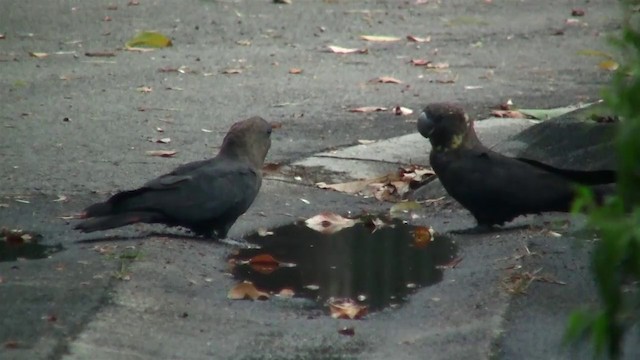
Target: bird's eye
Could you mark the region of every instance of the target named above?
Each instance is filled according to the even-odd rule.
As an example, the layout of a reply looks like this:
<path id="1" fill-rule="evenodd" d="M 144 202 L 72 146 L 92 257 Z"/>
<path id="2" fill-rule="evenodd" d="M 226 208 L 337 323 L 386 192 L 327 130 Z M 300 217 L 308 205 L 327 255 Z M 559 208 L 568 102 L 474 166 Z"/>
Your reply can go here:
<path id="1" fill-rule="evenodd" d="M 270 134 L 272 133 L 272 128 L 273 130 L 272 126 L 269 126 L 267 129 L 267 133 Z"/>

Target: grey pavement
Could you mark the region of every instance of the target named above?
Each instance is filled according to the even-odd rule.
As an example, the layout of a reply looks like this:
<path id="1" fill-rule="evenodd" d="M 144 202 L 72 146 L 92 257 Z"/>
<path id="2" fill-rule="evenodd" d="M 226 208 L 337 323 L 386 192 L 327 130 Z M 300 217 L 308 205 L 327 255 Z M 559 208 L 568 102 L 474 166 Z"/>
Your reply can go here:
<path id="1" fill-rule="evenodd" d="M 597 100 L 610 75 L 597 67 L 598 57 L 579 55 L 582 50 L 609 51 L 606 36 L 618 28 L 618 12 L 610 0 L 572 1 L 539 0 L 523 1 L 387 1 L 293 0 L 290 6 L 263 0 L 141 2 L 129 7 L 126 1 L 26 1 L 3 1 L 0 21 L 0 141 L 0 227 L 19 228 L 41 233 L 43 244 L 62 244 L 65 249 L 45 259 L 0 263 L 0 359 L 557 359 L 590 357 L 589 351 L 570 352 L 559 345 L 567 314 L 577 306 L 595 304 L 596 294 L 587 269 L 591 235 L 585 232 L 583 218 L 554 214 L 516 219 L 504 232 L 454 237 L 463 261 L 455 268 L 445 270 L 440 283 L 419 290 L 401 307 L 374 313 L 359 321 L 333 320 L 326 311 L 300 300 L 232 301 L 226 295 L 235 282 L 228 274 L 227 258 L 235 246 L 189 238 L 182 230 L 150 226 L 134 226 L 88 236 L 71 231 L 72 221 L 61 219 L 114 191 L 131 188 L 182 163 L 212 156 L 231 122 L 257 114 L 279 124 L 267 161 L 293 165 L 302 178 L 268 177 L 254 206 L 230 229 L 233 240 L 262 228 L 271 228 L 328 211 L 339 213 L 387 212 L 392 204 L 320 189 L 312 184 L 381 174 L 410 163 L 427 164 L 428 143 L 416 135 L 414 119 L 426 102 L 461 101 L 473 117 L 486 118 L 489 109 L 509 99 L 525 108 L 546 108 Z M 411 223 L 432 226 L 441 233 L 474 225 L 472 217 L 448 197 L 418 210 Z M 534 123 L 528 120 L 496 119 L 478 123 L 480 137 L 495 146 Z M 140 30 L 157 30 L 173 38 L 173 47 L 146 53 L 122 51 L 123 44 Z M 536 272 L 565 285 L 535 280 L 523 294 L 511 294 L 507 285 L 509 276 Z M 388 112 L 366 114 L 347 112 L 356 106 L 398 106 L 414 109 L 414 115 L 400 117 Z M 414 57 L 449 63 L 449 69 L 433 71 L 407 63 Z M 369 49 L 367 54 L 336 55 L 326 51 L 327 45 Z M 359 35 L 397 35 L 404 40 L 391 43 L 366 43 Z M 145 150 L 176 149 L 177 155 L 171 158 L 148 157 Z M 587 12 L 577 23 L 565 24 L 575 6 Z M 406 35 L 431 36 L 431 43 L 413 43 L 403 39 Z M 369 80 L 392 75 L 404 84 L 379 84 Z M 436 198 L 443 191 L 434 183 L 423 195 Z M 113 57 L 86 57 L 85 52 L 115 52 Z M 342 326 L 353 326 L 354 337 L 337 333 Z M 171 144 L 150 143 L 149 138 L 171 137 Z M 157 71 L 188 66 L 187 73 Z M 29 52 L 48 52 L 47 58 L 30 57 Z M 634 358 L 640 350 L 631 345 L 627 358 Z M 241 74 L 222 74 L 228 68 L 242 69 Z M 135 90 L 143 85 L 154 89 L 149 94 Z M 301 75 L 288 74 L 293 67 L 303 69 Z M 364 138 L 376 143 L 358 145 Z"/>

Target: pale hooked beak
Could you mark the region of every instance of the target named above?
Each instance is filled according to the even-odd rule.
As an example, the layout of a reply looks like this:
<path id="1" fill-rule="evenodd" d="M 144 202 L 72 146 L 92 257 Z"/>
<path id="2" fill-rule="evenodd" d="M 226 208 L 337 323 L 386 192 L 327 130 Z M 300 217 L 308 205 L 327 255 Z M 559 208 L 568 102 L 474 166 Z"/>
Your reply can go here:
<path id="1" fill-rule="evenodd" d="M 429 138 L 432 133 L 433 133 L 435 126 L 434 122 L 427 116 L 425 112 L 422 112 L 418 118 L 417 123 L 417 127 L 419 132 L 423 137 L 428 138 Z"/>

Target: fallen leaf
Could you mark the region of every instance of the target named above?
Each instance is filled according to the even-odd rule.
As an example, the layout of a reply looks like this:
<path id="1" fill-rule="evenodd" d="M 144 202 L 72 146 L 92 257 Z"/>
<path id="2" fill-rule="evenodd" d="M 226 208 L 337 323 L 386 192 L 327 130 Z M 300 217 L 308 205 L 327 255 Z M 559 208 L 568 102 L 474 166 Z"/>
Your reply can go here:
<path id="1" fill-rule="evenodd" d="M 613 71 L 617 70 L 619 68 L 619 64 L 615 61 L 610 59 L 608 59 L 600 62 L 598 65 L 599 68 L 604 70 Z"/>
<path id="2" fill-rule="evenodd" d="M 584 16 L 585 14 L 585 10 L 580 8 L 573 8 L 571 12 L 571 16 L 580 17 Z"/>
<path id="3" fill-rule="evenodd" d="M 435 83 L 442 84 L 453 84 L 457 81 L 454 79 L 437 79 L 436 78 Z"/>
<path id="4" fill-rule="evenodd" d="M 90 57 L 114 57 L 117 55 L 113 52 L 87 52 L 86 51 L 85 56 Z"/>
<path id="5" fill-rule="evenodd" d="M 407 40 L 414 42 L 422 43 L 425 42 L 429 42 L 431 41 L 431 37 L 429 36 L 422 38 L 424 37 L 419 37 L 412 35 L 407 35 Z"/>
<path id="6" fill-rule="evenodd" d="M 395 115 L 404 116 L 413 114 L 413 110 L 405 107 L 397 106 L 393 108 L 393 113 L 394 111 Z"/>
<path id="7" fill-rule="evenodd" d="M 331 45 L 327 48 L 332 52 L 338 54 L 366 54 L 369 50 L 365 48 L 346 48 L 335 46 L 331 46 Z"/>
<path id="8" fill-rule="evenodd" d="M 372 82 L 385 83 L 402 84 L 402 81 L 392 77 L 386 76 L 383 76 L 370 80 Z"/>
<path id="9" fill-rule="evenodd" d="M 36 58 L 40 59 L 48 57 L 49 55 L 48 53 L 40 52 L 29 52 L 29 55 Z"/>
<path id="10" fill-rule="evenodd" d="M 580 23 L 580 20 L 578 19 L 573 18 L 569 18 L 565 20 L 565 24 L 568 25 L 576 25 Z"/>
<path id="11" fill-rule="evenodd" d="M 366 189 L 369 184 L 376 182 L 385 180 L 387 178 L 376 178 L 374 179 L 364 180 L 360 180 L 349 182 L 344 183 L 328 184 L 321 182 L 314 184 L 318 187 L 322 189 L 331 189 L 336 191 L 343 192 L 349 194 L 356 194 L 361 192 Z"/>
<path id="12" fill-rule="evenodd" d="M 382 111 L 386 111 L 389 109 L 385 107 L 373 106 L 365 106 L 363 107 L 354 108 L 347 110 L 350 112 L 354 112 L 365 113 Z"/>
<path id="13" fill-rule="evenodd" d="M 346 298 L 342 299 L 332 299 L 327 302 L 330 308 L 331 316 L 336 319 L 359 319 L 366 315 L 368 311 L 367 306 L 358 304 L 357 302 L 351 299 Z"/>
<path id="14" fill-rule="evenodd" d="M 149 150 L 151 151 L 146 151 L 146 155 L 150 156 L 167 157 L 172 157 L 178 152 L 175 150 Z"/>
<path id="15" fill-rule="evenodd" d="M 240 74 L 244 71 L 242 69 L 234 68 L 230 68 L 222 71 L 222 74 Z"/>
<path id="16" fill-rule="evenodd" d="M 298 68 L 292 68 L 289 70 L 289 74 L 300 74 L 304 71 L 302 69 Z"/>
<path id="17" fill-rule="evenodd" d="M 6 35 L 1 33 L 0 34 L 0 40 L 2 40 L 6 39 Z"/>
<path id="18" fill-rule="evenodd" d="M 213 131 L 214 130 L 204 129 L 204 128 L 200 130 L 203 132 L 208 133 L 212 133 Z"/>
<path id="19" fill-rule="evenodd" d="M 408 212 L 422 209 L 422 205 L 415 201 L 403 201 L 405 202 L 400 202 L 395 204 L 390 208 L 390 212 L 392 215 L 402 213 L 406 213 Z"/>
<path id="20" fill-rule="evenodd" d="M 249 46 L 251 45 L 251 41 L 247 39 L 243 39 L 245 40 L 240 40 L 236 41 L 236 44 L 244 46 Z"/>
<path id="21" fill-rule="evenodd" d="M 17 202 L 25 204 L 30 204 L 30 201 L 22 199 L 13 199 Z"/>
<path id="22" fill-rule="evenodd" d="M 449 68 L 449 64 L 445 62 L 441 62 L 439 63 L 430 63 L 426 64 L 426 67 L 430 69 L 445 69 Z"/>
<path id="23" fill-rule="evenodd" d="M 151 87 L 147 86 L 142 86 L 135 89 L 138 91 L 144 93 L 149 93 L 153 91 L 153 89 Z"/>
<path id="24" fill-rule="evenodd" d="M 244 282 L 235 285 L 228 293 L 228 298 L 234 300 L 241 300 L 245 299 L 258 300 L 265 300 L 269 299 L 269 294 L 263 292 L 256 289 L 252 282 Z"/>
<path id="25" fill-rule="evenodd" d="M 414 245 L 418 248 L 423 248 L 427 246 L 433 239 L 434 232 L 432 228 L 428 226 L 420 226 L 415 228 L 412 233 L 413 233 L 413 241 Z"/>
<path id="26" fill-rule="evenodd" d="M 126 42 L 125 48 L 130 50 L 133 49 L 144 49 L 163 48 L 172 46 L 172 41 L 166 36 L 160 33 L 156 32 L 142 32 L 137 35 L 133 38 Z"/>
<path id="27" fill-rule="evenodd" d="M 266 275 L 270 274 L 279 268 L 280 262 L 268 254 L 261 254 L 256 256 L 255 256 L 248 261 L 248 263 L 253 270 L 259 273 Z"/>
<path id="28" fill-rule="evenodd" d="M 367 35 L 363 35 L 359 37 L 363 40 L 373 42 L 393 42 L 401 40 L 401 38 L 399 37 L 387 36 Z"/>
<path id="29" fill-rule="evenodd" d="M 266 172 L 276 172 L 280 170 L 282 168 L 283 164 L 281 163 L 265 163 L 262 170 Z"/>
<path id="30" fill-rule="evenodd" d="M 292 4 L 292 0 L 273 0 L 273 3 L 280 4 Z"/>
<path id="31" fill-rule="evenodd" d="M 306 199 L 302 198 L 300 198 L 301 201 L 306 204 L 310 204 L 310 201 Z M 295 177 L 293 178 L 299 181 L 301 180 L 301 177 L 296 177 L 298 176 Z"/>
<path id="32" fill-rule="evenodd" d="M 516 118 L 523 119 L 527 118 L 527 116 L 517 110 L 492 110 L 491 113 L 492 116 L 500 118 Z"/>
<path id="33" fill-rule="evenodd" d="M 412 65 L 417 66 L 425 66 L 431 63 L 431 61 L 430 60 L 422 59 L 411 59 L 410 62 Z"/>
<path id="34" fill-rule="evenodd" d="M 67 196 L 63 195 L 58 195 L 58 198 L 52 201 L 55 202 L 67 202 L 68 200 Z"/>
<path id="35" fill-rule="evenodd" d="M 295 295 L 295 293 L 293 289 L 289 288 L 284 288 L 280 290 L 280 291 L 276 296 L 283 298 L 293 298 Z"/>
<path id="36" fill-rule="evenodd" d="M 4 342 L 4 348 L 9 349 L 16 349 L 20 347 L 20 344 L 15 340 L 8 340 Z"/>
<path id="37" fill-rule="evenodd" d="M 334 213 L 328 212 L 324 212 L 310 218 L 305 221 L 306 226 L 314 230 L 324 234 L 332 234 L 337 232 L 343 229 L 351 227 L 355 225 L 359 221 L 352 219 L 346 218 Z"/>
<path id="38" fill-rule="evenodd" d="M 137 0 L 129 0 L 127 4 L 127 6 L 137 6 L 139 5 L 139 1 Z"/>
<path id="39" fill-rule="evenodd" d="M 171 142 L 171 139 L 167 137 L 166 138 L 162 138 L 158 139 L 154 138 L 149 139 L 150 142 L 158 143 L 167 144 Z"/>

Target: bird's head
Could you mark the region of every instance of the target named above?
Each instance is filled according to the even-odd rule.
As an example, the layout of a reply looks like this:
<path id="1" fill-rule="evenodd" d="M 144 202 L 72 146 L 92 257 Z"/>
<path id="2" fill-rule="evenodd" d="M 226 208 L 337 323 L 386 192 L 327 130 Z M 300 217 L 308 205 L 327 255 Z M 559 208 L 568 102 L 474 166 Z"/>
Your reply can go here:
<path id="1" fill-rule="evenodd" d="M 465 141 L 469 136 L 473 135 L 473 139 L 476 139 L 473 132 L 472 123 L 468 116 L 460 106 L 449 103 L 432 103 L 427 106 L 420 115 L 417 122 L 417 127 L 420 134 L 429 139 L 434 150 L 441 151 L 455 149 L 463 146 Z"/>
<path id="2" fill-rule="evenodd" d="M 256 168 L 261 168 L 268 151 L 271 145 L 271 141 L 270 137 L 273 129 L 272 125 L 261 117 L 256 116 L 248 119 L 237 122 L 233 124 L 224 139 L 220 152 L 225 155 L 245 159 L 252 163 Z"/>

